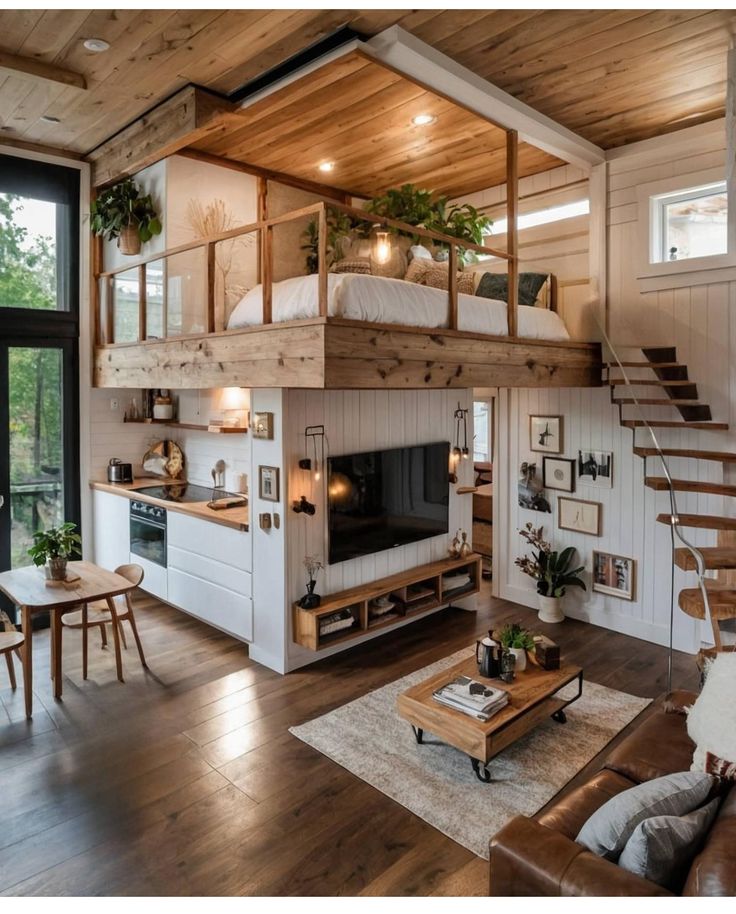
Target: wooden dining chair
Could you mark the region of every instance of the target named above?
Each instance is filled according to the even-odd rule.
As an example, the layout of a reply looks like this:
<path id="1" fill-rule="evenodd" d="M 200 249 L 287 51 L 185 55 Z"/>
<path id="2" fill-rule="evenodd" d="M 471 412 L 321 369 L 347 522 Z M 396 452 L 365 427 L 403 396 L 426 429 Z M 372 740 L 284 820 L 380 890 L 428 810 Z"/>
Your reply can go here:
<path id="1" fill-rule="evenodd" d="M 86 681 L 88 674 L 88 634 L 90 629 L 99 628 L 102 634 L 102 647 L 107 645 L 106 627 L 109 623 L 113 628 L 113 638 L 115 649 L 117 674 L 119 681 L 124 682 L 120 644 L 121 640 L 127 650 L 127 643 L 122 623 L 128 621 L 133 634 L 142 666 L 148 669 L 136 623 L 131 595 L 127 592 L 111 599 L 116 607 L 114 615 L 106 601 L 97 601 L 84 605 L 80 610 L 63 615 L 61 620 L 63 625 L 69 628 L 82 630 L 83 648 L 83 677 Z M 135 586 L 139 586 L 144 576 L 144 570 L 138 564 L 127 564 L 116 567 L 115 573 L 125 578 Z M 123 606 L 117 601 L 123 601 Z"/>
<path id="2" fill-rule="evenodd" d="M 0 655 L 4 654 L 6 660 L 11 688 L 16 691 L 17 685 L 13 657 L 14 652 L 20 661 L 23 662 L 22 654 L 20 649 L 24 643 L 24 637 L 22 633 L 18 632 L 16 628 L 5 611 L 0 610 Z"/>

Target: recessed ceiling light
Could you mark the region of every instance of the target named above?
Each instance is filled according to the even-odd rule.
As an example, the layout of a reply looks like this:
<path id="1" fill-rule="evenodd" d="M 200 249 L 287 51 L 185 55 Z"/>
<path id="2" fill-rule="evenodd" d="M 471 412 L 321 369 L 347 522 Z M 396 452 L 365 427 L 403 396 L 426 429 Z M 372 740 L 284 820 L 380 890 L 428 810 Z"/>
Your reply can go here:
<path id="1" fill-rule="evenodd" d="M 428 125 L 432 123 L 436 120 L 435 116 L 428 114 L 420 114 L 412 117 L 412 124 L 415 126 L 424 126 Z"/>
<path id="2" fill-rule="evenodd" d="M 84 40 L 83 45 L 89 51 L 96 53 L 100 53 L 109 50 L 110 44 L 103 39 L 97 38 L 91 38 Z"/>
<path id="3" fill-rule="evenodd" d="M 335 162 L 323 162 L 318 166 L 320 171 L 327 173 L 333 171 L 335 166 Z"/>
<path id="4" fill-rule="evenodd" d="M 60 123 L 60 119 L 56 117 L 48 115 L 42 115 L 39 120 L 47 124 L 54 125 Z"/>

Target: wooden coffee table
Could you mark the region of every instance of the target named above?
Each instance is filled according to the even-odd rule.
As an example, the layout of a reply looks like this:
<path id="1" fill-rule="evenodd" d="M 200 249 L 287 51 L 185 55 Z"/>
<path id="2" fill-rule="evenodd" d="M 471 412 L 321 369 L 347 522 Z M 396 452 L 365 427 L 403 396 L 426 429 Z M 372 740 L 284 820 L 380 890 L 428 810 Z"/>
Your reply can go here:
<path id="1" fill-rule="evenodd" d="M 549 716 L 559 723 L 566 723 L 565 708 L 582 696 L 583 672 L 580 667 L 564 664 L 557 670 L 543 670 L 531 657 L 526 671 L 517 673 L 512 683 L 486 679 L 479 675 L 475 658 L 471 656 L 409 689 L 398 697 L 397 704 L 399 715 L 411 724 L 418 743 L 423 743 L 424 730 L 428 731 L 469 756 L 476 776 L 485 783 L 492 781 L 487 765 L 492 758 Z M 461 674 L 509 692 L 510 703 L 485 723 L 437 702 L 431 697 L 434 691 Z M 576 679 L 578 684 L 577 693 L 571 698 L 556 697 L 555 693 Z"/>

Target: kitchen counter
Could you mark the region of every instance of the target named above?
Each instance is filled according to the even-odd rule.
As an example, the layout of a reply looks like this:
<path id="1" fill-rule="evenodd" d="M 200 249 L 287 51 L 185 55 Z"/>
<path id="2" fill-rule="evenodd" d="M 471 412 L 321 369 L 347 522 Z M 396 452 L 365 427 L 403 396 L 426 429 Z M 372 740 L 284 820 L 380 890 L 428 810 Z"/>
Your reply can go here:
<path id="1" fill-rule="evenodd" d="M 112 483 L 100 480 L 89 481 L 90 488 L 114 494 L 163 507 L 169 511 L 185 514 L 235 529 L 247 531 L 249 527 L 249 507 L 247 506 L 216 510 L 208 507 L 206 502 L 178 503 L 152 497 L 139 493 L 138 489 L 153 485 L 182 484 L 182 479 L 169 479 L 158 477 L 138 477 L 131 483 Z"/>

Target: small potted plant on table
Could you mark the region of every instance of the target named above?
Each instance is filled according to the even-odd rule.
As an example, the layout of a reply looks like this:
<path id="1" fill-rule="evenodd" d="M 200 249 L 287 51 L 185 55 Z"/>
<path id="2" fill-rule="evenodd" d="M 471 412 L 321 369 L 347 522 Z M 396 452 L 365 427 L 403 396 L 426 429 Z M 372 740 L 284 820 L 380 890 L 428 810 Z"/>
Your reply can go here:
<path id="1" fill-rule="evenodd" d="M 90 206 L 91 228 L 94 234 L 106 236 L 108 240 L 118 239 L 118 247 L 123 255 L 137 255 L 140 251 L 141 245 L 162 232 L 162 226 L 150 194 L 141 195 L 138 185 L 129 178 L 112 187 L 102 191 Z"/>
<path id="2" fill-rule="evenodd" d="M 501 630 L 500 639 L 503 648 L 513 654 L 515 658 L 514 668 L 516 672 L 525 671 L 527 664 L 527 651 L 534 649 L 534 644 L 533 635 L 527 630 L 517 623 L 509 623 Z"/>
<path id="3" fill-rule="evenodd" d="M 584 570 L 584 565 L 571 569 L 576 551 L 574 547 L 568 547 L 559 552 L 552 550 L 551 544 L 543 539 L 543 527 L 535 528 L 530 522 L 518 533 L 533 547 L 532 558 L 526 555 L 516 558 L 515 563 L 521 571 L 536 580 L 539 605 L 538 615 L 541 622 L 558 623 L 564 621 L 565 617 L 561 607 L 561 601 L 565 594 L 567 587 L 579 587 L 585 591 L 586 585 L 578 575 Z"/>
<path id="4" fill-rule="evenodd" d="M 67 522 L 58 527 L 35 533 L 33 545 L 28 549 L 28 553 L 36 566 L 46 565 L 47 576 L 52 580 L 65 581 L 67 573 L 67 563 L 70 556 L 74 554 L 80 554 L 81 538 L 75 531 L 76 527 L 75 523 Z"/>

